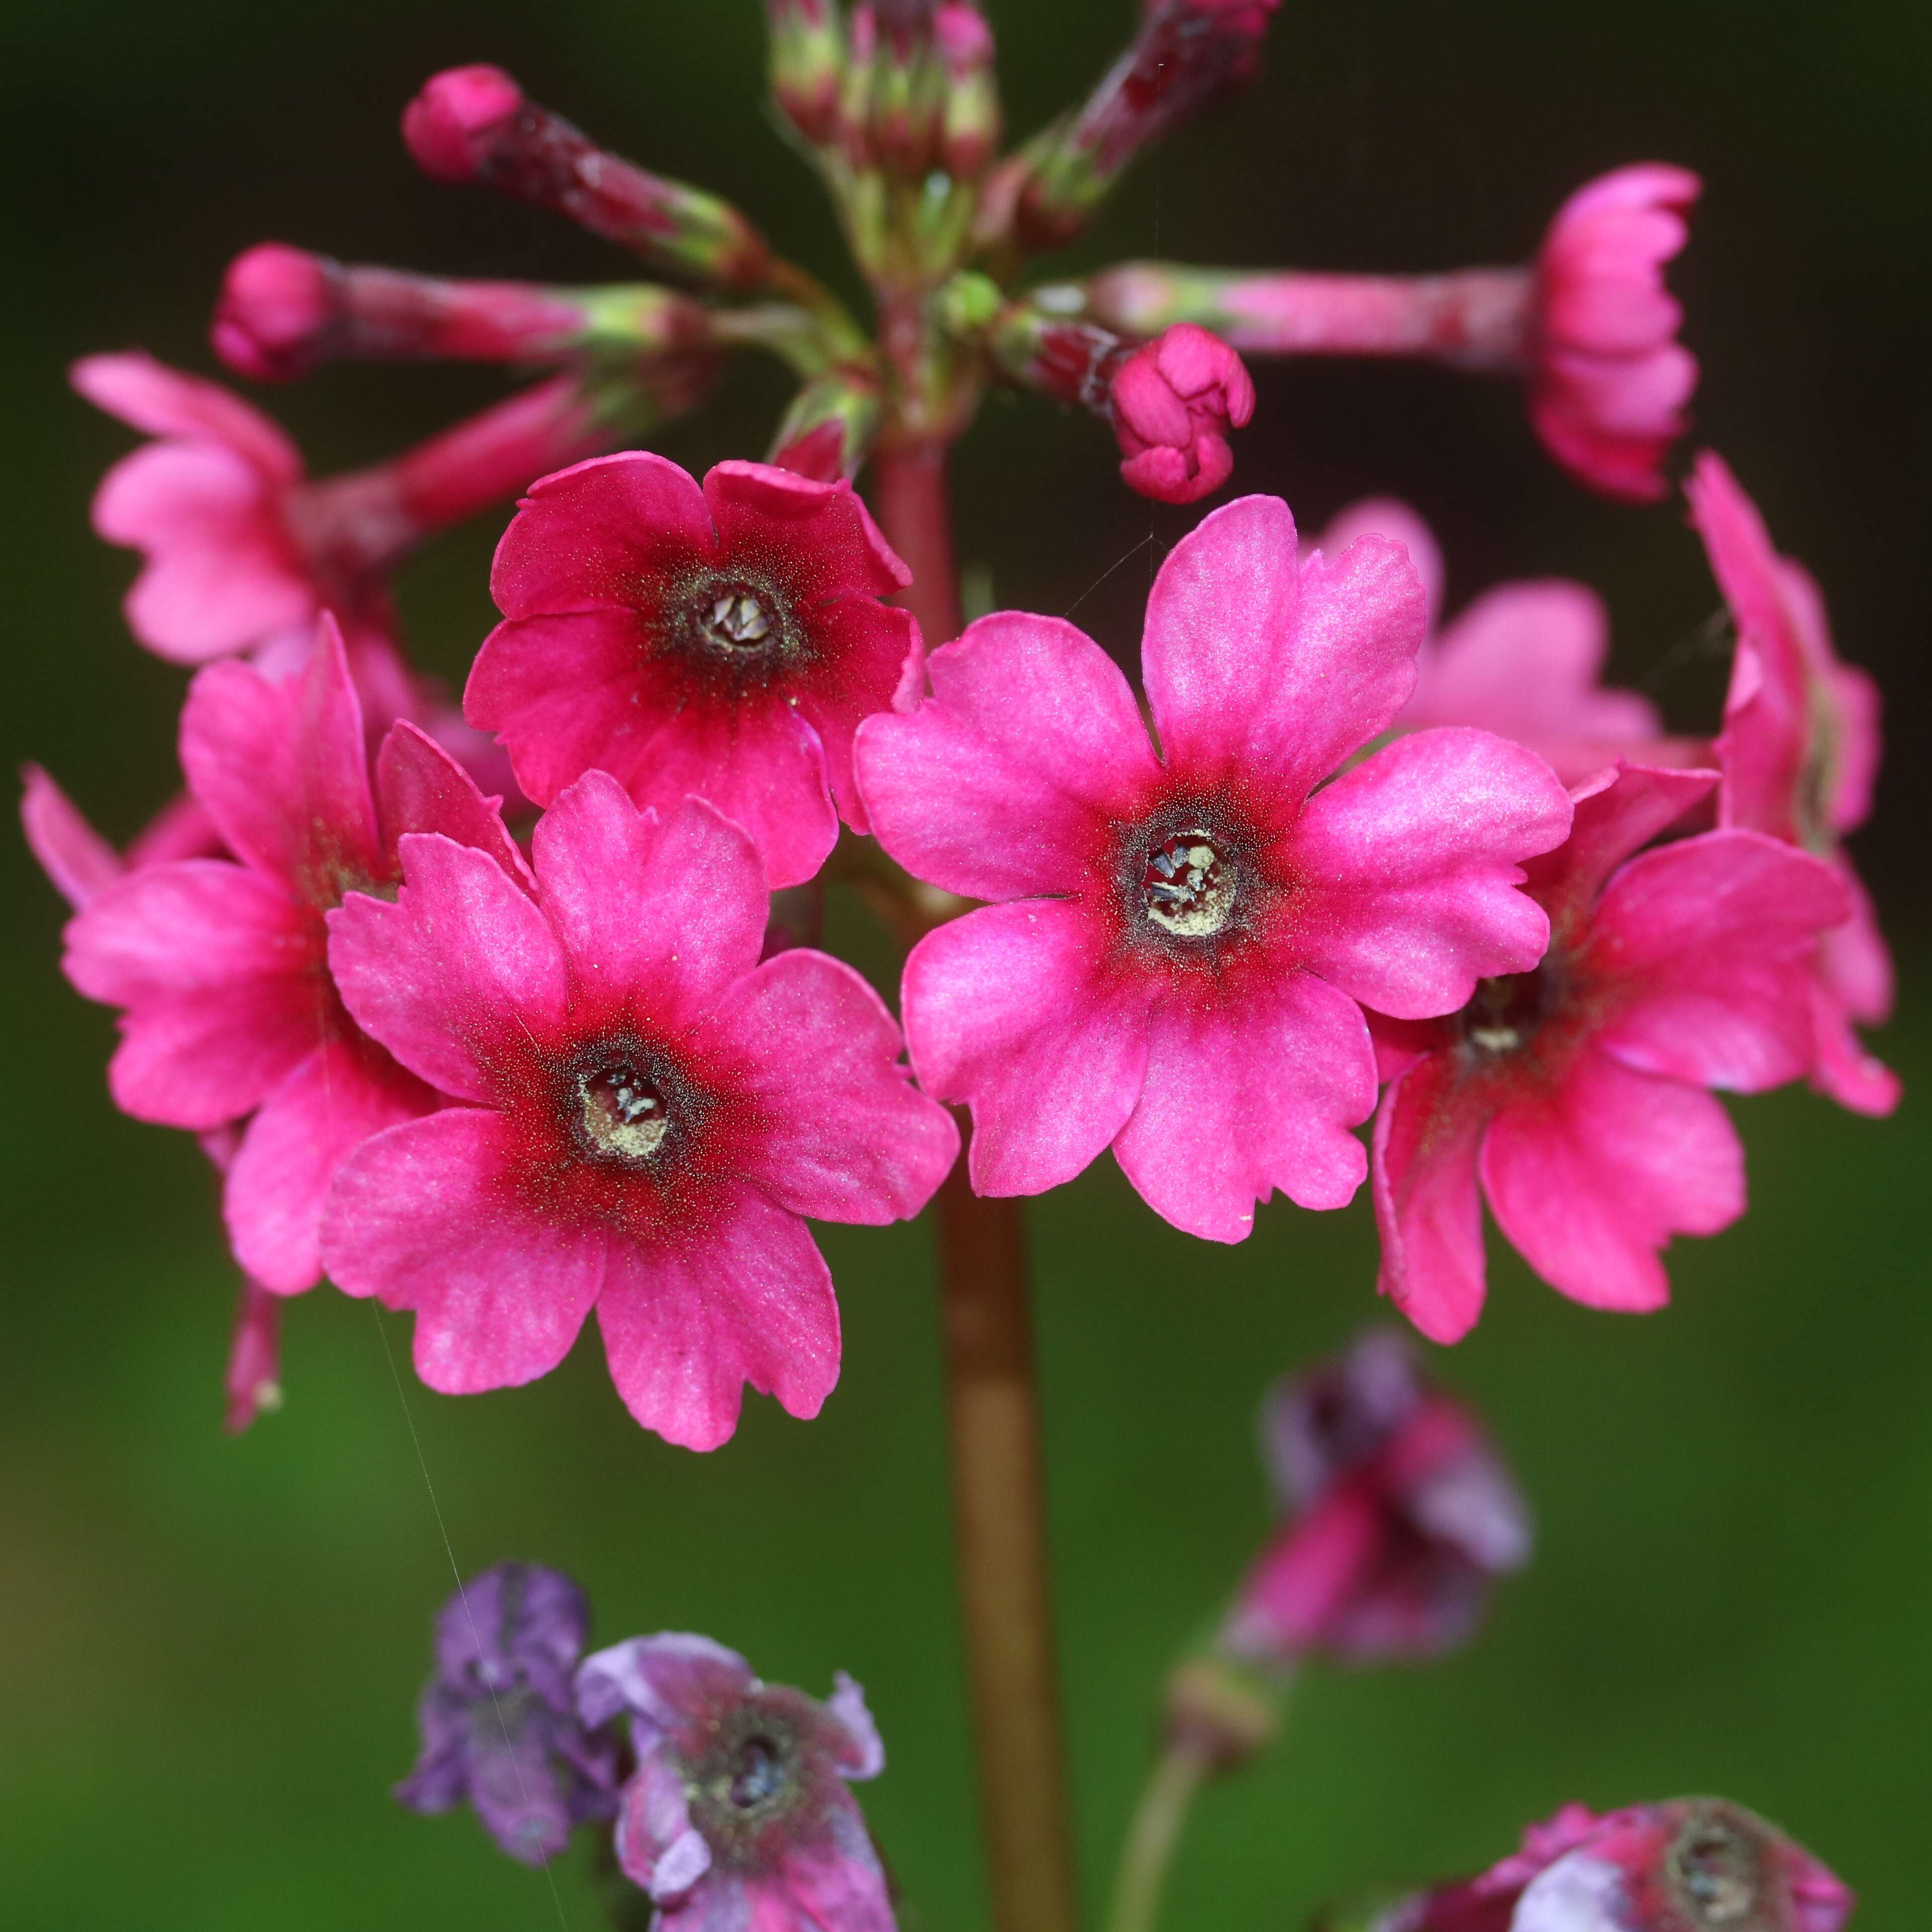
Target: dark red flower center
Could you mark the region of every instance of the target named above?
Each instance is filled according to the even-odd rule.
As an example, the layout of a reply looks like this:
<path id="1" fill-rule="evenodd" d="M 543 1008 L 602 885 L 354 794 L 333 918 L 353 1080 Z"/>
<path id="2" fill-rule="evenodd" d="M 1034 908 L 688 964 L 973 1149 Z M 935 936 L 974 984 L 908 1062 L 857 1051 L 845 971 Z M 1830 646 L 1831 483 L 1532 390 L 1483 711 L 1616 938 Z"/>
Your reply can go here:
<path id="1" fill-rule="evenodd" d="M 1140 888 L 1146 917 L 1166 932 L 1186 940 L 1211 938 L 1227 926 L 1234 911 L 1237 893 L 1234 871 L 1204 830 L 1191 827 L 1168 836 L 1147 854 Z"/>
<path id="2" fill-rule="evenodd" d="M 576 1124 L 581 1144 L 592 1158 L 634 1167 L 646 1165 L 657 1154 L 672 1124 L 664 1095 L 627 1061 L 620 1060 L 578 1072 L 576 1084 L 580 1118 Z"/>
<path id="3" fill-rule="evenodd" d="M 700 569 L 677 584 L 665 608 L 664 636 L 666 644 L 694 670 L 734 689 L 748 677 L 760 682 L 799 659 L 806 650 L 802 632 L 793 617 L 791 599 L 763 572 Z"/>
<path id="4" fill-rule="evenodd" d="M 728 1789 L 729 1802 L 740 1810 L 748 1812 L 767 1802 L 782 1790 L 789 1776 L 781 1747 L 775 1739 L 763 1735 L 753 1735 L 740 1742 L 732 1760 L 733 1772 Z"/>
<path id="5" fill-rule="evenodd" d="M 1666 1856 L 1664 1868 L 1672 1891 L 1694 1924 L 1732 1932 L 1752 1932 L 1765 1921 L 1758 1916 L 1765 1889 L 1761 1846 L 1754 1834 L 1714 1808 L 1697 1811 L 1682 1827 Z"/>
<path id="6" fill-rule="evenodd" d="M 1528 973 L 1479 980 L 1474 997 L 1456 1017 L 1456 1025 L 1463 1043 L 1480 1059 L 1502 1059 L 1525 1048 L 1552 1013 L 1558 994 L 1558 975 L 1547 961 Z"/>

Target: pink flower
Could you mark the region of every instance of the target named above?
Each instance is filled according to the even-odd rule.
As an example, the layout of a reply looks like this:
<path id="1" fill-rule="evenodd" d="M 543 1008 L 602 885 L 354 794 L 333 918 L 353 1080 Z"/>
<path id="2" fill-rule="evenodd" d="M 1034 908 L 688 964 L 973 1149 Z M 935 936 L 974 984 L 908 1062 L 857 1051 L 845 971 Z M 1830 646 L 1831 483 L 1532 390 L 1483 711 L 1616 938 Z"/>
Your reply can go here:
<path id="1" fill-rule="evenodd" d="M 911 715 L 868 719 L 857 737 L 860 778 L 880 842 L 915 875 L 947 891 L 994 902 L 929 934 L 908 960 L 903 1000 L 911 1055 L 927 1090 L 973 1107 L 970 1174 L 982 1194 L 1032 1194 L 1069 1180 L 1108 1144 L 1142 1196 L 1174 1226 L 1224 1242 L 1246 1236 L 1257 1202 L 1279 1187 L 1304 1207 L 1339 1207 L 1359 1186 L 1366 1162 L 1349 1129 L 1373 1110 L 1375 1066 L 1358 1000 L 1420 1016 L 1453 1010 L 1484 974 L 1529 968 L 1543 952 L 1547 922 L 1521 892 L 1517 861 L 1558 843 L 1569 823 L 1568 799 L 1540 760 L 1486 734 L 1460 729 L 1412 736 L 1315 790 L 1390 722 L 1409 694 L 1425 614 L 1423 588 L 1396 544 L 1366 537 L 1340 557 L 1298 562 L 1294 520 L 1279 499 L 1250 496 L 1214 512 L 1170 554 L 1151 592 L 1142 658 L 1157 756 L 1126 680 L 1096 644 L 1058 618 L 996 613 L 931 658 L 933 697 Z"/>
<path id="2" fill-rule="evenodd" d="M 1868 674 L 1836 657 L 1821 592 L 1801 565 L 1776 553 L 1760 514 L 1721 459 L 1704 452 L 1687 487 L 1694 518 L 1738 629 L 1737 646 L 1718 757 L 1724 776 L 1720 796 L 1720 822 L 1756 830 L 1803 847 L 1837 870 L 1851 896 L 1851 916 L 1819 941 L 1810 984 L 1817 1046 L 1811 1084 L 1850 1108 L 1874 1116 L 1890 1114 L 1900 1096 L 1898 1076 L 1863 1049 L 1853 1025 L 1880 1024 L 1890 1016 L 1894 994 L 1892 964 L 1871 903 L 1840 842 L 1868 817 L 1880 756 L 1879 689 Z"/>
<path id="3" fill-rule="evenodd" d="M 1211 333 L 1192 324 L 1178 324 L 1129 356 L 1113 377 L 1111 394 L 1112 419 L 1124 458 L 1120 473 L 1132 489 L 1155 500 L 1174 503 L 1192 502 L 1220 488 L 1230 477 L 1234 464 L 1226 433 L 1250 421 L 1256 400 L 1252 382 L 1238 355 Z"/>
<path id="4" fill-rule="evenodd" d="M 850 764 L 854 730 L 917 675 L 921 645 L 914 619 L 879 600 L 910 580 L 848 484 L 819 482 L 767 464 L 728 461 L 696 481 L 662 456 L 632 452 L 584 464 L 536 484 L 498 548 L 490 587 L 505 618 L 482 646 L 464 695 L 470 722 L 502 735 L 524 790 L 544 804 L 590 769 L 611 772 L 640 806 L 675 806 L 687 794 L 703 797 L 750 833 L 775 890 L 814 874 L 836 843 L 838 820 L 868 829 Z"/>
<path id="5" fill-rule="evenodd" d="M 1575 788 L 1575 826 L 1562 850 L 1532 866 L 1529 890 L 1550 917 L 1550 952 L 1534 971 L 1484 980 L 1460 1012 L 1424 1027 L 1377 1022 L 1390 1084 L 1375 1126 L 1375 1202 L 1384 1252 L 1379 1286 L 1427 1336 L 1456 1341 L 1478 1319 L 1485 1290 L 1478 1180 L 1503 1232 L 1540 1276 L 1565 1295 L 1594 1308 L 1645 1312 L 1664 1305 L 1670 1288 L 1658 1254 L 1674 1233 L 1714 1234 L 1736 1219 L 1745 1205 L 1742 1150 L 1724 1110 L 1706 1089 L 1760 1092 L 1803 1074 L 1813 1058 L 1807 970 L 1818 933 L 1845 916 L 1846 892 L 1828 867 L 1754 831 L 1718 830 L 1630 856 L 1709 795 L 1716 774 L 1620 765 Z"/>
<path id="6" fill-rule="evenodd" d="M 1580 1804 L 1565 1804 L 1548 1822 L 1526 1828 L 1520 1850 L 1477 1877 L 1418 1894 L 1374 1916 L 1366 1932 L 1687 1932 L 1687 1928 L 1736 1925 L 1774 1932 L 1841 1932 L 1856 1905 L 1856 1894 L 1815 1857 L 1764 1820 L 1726 1800 L 1696 1797 L 1634 1806 L 1598 1816 Z"/>
<path id="7" fill-rule="evenodd" d="M 746 1380 L 800 1417 L 814 1414 L 837 1378 L 839 1324 L 829 1274 L 800 1216 L 878 1224 L 917 1213 L 953 1161 L 958 1135 L 945 1111 L 912 1088 L 897 1064 L 900 1035 L 882 1004 L 852 970 L 814 951 L 787 950 L 759 966 L 767 898 L 750 841 L 699 800 L 640 815 L 608 775 L 593 771 L 560 796 L 535 832 L 536 900 L 485 855 L 438 838 L 405 838 L 397 903 L 353 895 L 332 918 L 331 962 L 350 1012 L 409 1069 L 458 1103 L 376 1136 L 348 1162 L 338 1179 L 323 1238 L 330 1276 L 346 1291 L 416 1311 L 416 1364 L 431 1388 L 460 1394 L 530 1382 L 558 1364 L 595 1304 L 614 1380 L 638 1421 L 686 1447 L 715 1448 L 734 1432 Z"/>
<path id="8" fill-rule="evenodd" d="M 761 1683 L 740 1654 L 700 1636 L 667 1633 L 619 1644 L 586 1658 L 575 1678 L 580 1717 L 593 1728 L 629 1712 L 638 1768 L 623 1792 L 614 1840 L 620 1869 L 656 1904 L 660 1932 L 893 1932 L 895 1923 L 884 1871 L 848 1782 L 874 1778 L 884 1768 L 884 1750 L 858 1684 L 840 1672 L 832 1696 L 822 1704 L 788 1687 Z"/>
<path id="9" fill-rule="evenodd" d="M 1576 476 L 1607 494 L 1634 501 L 1656 501 L 1666 492 L 1660 465 L 1687 424 L 1683 407 L 1696 384 L 1697 362 L 1676 339 L 1682 310 L 1664 285 L 1662 266 L 1680 252 L 1688 232 L 1682 213 L 1702 192 L 1699 178 L 1680 167 L 1647 163 L 1624 167 L 1585 185 L 1564 202 L 1547 233 L 1536 266 L 1530 338 L 1532 422 L 1550 452 Z"/>
<path id="10" fill-rule="evenodd" d="M 326 973 L 325 914 L 352 886 L 383 886 L 395 878 L 394 839 L 399 831 L 433 826 L 484 848 L 491 864 L 521 866 L 493 807 L 455 764 L 415 727 L 399 723 L 384 742 L 372 794 L 360 711 L 339 635 L 328 620 L 304 675 L 278 684 L 238 662 L 208 667 L 196 677 L 182 717 L 181 750 L 190 788 L 235 859 L 190 859 L 146 866 L 98 890 L 68 926 L 66 972 L 84 994 L 124 1009 L 109 1083 L 117 1104 L 135 1118 L 205 1132 L 252 1115 L 226 1172 L 225 1215 L 238 1261 L 264 1286 L 280 1294 L 302 1292 L 320 1278 L 316 1229 L 334 1166 L 364 1136 L 435 1104 L 431 1094 L 360 1032 L 340 1006 Z"/>
<path id="11" fill-rule="evenodd" d="M 1404 503 L 1373 498 L 1345 507 L 1322 534 L 1320 548 L 1334 555 L 1361 534 L 1376 533 L 1403 544 L 1429 592 L 1432 626 L 1418 653 L 1416 690 L 1394 722 L 1398 732 L 1461 724 L 1490 730 L 1538 752 L 1566 784 L 1574 784 L 1627 753 L 1654 763 L 1675 763 L 1666 753 L 1706 752 L 1707 746 L 1665 740 L 1656 708 L 1636 693 L 1599 685 L 1609 646 L 1608 617 L 1600 598 L 1584 584 L 1554 578 L 1500 584 L 1480 596 L 1438 631 L 1444 575 L 1440 551 L 1426 524 Z"/>
<path id="12" fill-rule="evenodd" d="M 1238 1658 L 1281 1667 L 1315 1650 L 1359 1661 L 1439 1653 L 1467 1641 L 1481 1615 L 1494 1575 L 1522 1567 L 1530 1553 L 1531 1528 L 1523 1500 L 1478 1418 L 1420 1376 L 1411 1348 L 1400 1335 L 1369 1333 L 1340 1360 L 1282 1382 L 1270 1395 L 1262 1412 L 1262 1445 L 1288 1518 L 1250 1573 L 1221 1634 L 1221 1646 Z"/>
<path id="13" fill-rule="evenodd" d="M 280 1382 L 279 1335 L 280 1298 L 250 1278 L 244 1277 L 240 1288 L 224 1381 L 226 1400 L 224 1425 L 230 1434 L 244 1433 L 260 1415 L 280 1407 L 283 1398 Z"/>
<path id="14" fill-rule="evenodd" d="M 521 488 L 532 477 L 598 447 L 600 436 L 569 377 L 559 377 L 482 413 L 386 464 L 312 482 L 293 443 L 266 416 L 220 386 L 178 372 L 140 352 L 86 357 L 71 371 L 74 386 L 98 407 L 157 438 L 112 466 L 94 500 L 94 527 L 105 540 L 141 550 L 146 562 L 125 602 L 134 634 L 160 656 L 186 664 L 268 646 L 283 661 L 305 653 L 318 614 L 330 609 L 342 620 L 364 700 L 400 716 L 409 709 L 409 678 L 386 633 L 392 626 L 383 577 L 422 538 Z"/>

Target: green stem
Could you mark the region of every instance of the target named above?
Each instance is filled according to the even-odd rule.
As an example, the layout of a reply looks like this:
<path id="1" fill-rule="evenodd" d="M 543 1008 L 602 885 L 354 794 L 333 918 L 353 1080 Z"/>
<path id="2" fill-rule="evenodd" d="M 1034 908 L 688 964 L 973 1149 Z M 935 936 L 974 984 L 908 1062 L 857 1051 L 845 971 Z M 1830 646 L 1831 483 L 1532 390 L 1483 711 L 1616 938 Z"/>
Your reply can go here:
<path id="1" fill-rule="evenodd" d="M 1107 1932 L 1154 1932 L 1166 1880 L 1194 1795 L 1212 1767 L 1208 1756 L 1184 1738 L 1169 1743 L 1157 1761 L 1139 1802 L 1124 1844 Z"/>

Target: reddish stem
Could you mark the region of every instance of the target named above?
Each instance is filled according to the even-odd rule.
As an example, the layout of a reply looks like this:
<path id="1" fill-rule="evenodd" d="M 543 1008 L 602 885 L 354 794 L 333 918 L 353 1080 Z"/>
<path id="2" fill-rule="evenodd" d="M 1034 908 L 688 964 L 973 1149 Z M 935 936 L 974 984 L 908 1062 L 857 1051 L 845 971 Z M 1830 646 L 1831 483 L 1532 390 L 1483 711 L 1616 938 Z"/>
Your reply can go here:
<path id="1" fill-rule="evenodd" d="M 963 1156 L 939 1192 L 938 1229 L 956 1559 L 994 1915 L 998 1932 L 1076 1932 L 1078 1914 L 1049 1601 L 1042 1460 L 1024 1222 L 1018 1202 L 975 1195 Z M 875 506 L 886 537 L 915 573 L 904 598 L 932 646 L 950 640 L 961 626 L 942 444 L 917 443 L 880 449 L 873 466 Z"/>

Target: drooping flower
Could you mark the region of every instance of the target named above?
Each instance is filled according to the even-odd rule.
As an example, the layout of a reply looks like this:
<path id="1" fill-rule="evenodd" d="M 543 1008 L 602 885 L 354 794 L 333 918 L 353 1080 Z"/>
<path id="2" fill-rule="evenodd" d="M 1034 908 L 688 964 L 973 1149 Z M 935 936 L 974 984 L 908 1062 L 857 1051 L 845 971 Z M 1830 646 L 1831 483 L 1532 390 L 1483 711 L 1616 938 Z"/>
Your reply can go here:
<path id="1" fill-rule="evenodd" d="M 413 1772 L 395 1790 L 399 1802 L 418 1813 L 438 1814 L 467 1802 L 500 1850 L 526 1864 L 540 1866 L 564 1849 L 574 1824 L 610 1816 L 616 1805 L 618 1741 L 603 1726 L 585 1724 L 578 1716 L 572 1679 L 590 1634 L 590 1609 L 582 1590 L 565 1574 L 542 1567 L 505 1562 L 472 1578 L 446 1602 L 436 1620 L 435 1669 L 418 1706 L 422 1750 Z"/>
<path id="2" fill-rule="evenodd" d="M 1496 1574 L 1520 1568 L 1530 1554 L 1531 1525 L 1520 1494 L 1477 1417 L 1422 1377 L 1409 1345 L 1394 1334 L 1370 1332 L 1337 1360 L 1283 1381 L 1268 1395 L 1262 1414 L 1262 1446 L 1287 1518 L 1250 1573 L 1220 1634 L 1221 1648 L 1240 1659 L 1279 1667 L 1312 1652 L 1358 1661 L 1433 1654 L 1460 1646 L 1474 1632 Z"/>
<path id="3" fill-rule="evenodd" d="M 1483 1874 L 1359 1915 L 1338 1912 L 1322 1921 L 1324 1932 L 1841 1932 L 1856 1905 L 1856 1894 L 1814 1856 L 1763 1819 L 1725 1799 L 1700 1797 L 1641 1804 L 1598 1816 L 1580 1804 L 1566 1804 L 1546 1822 L 1526 1827 L 1520 1850 Z"/>
<path id="4" fill-rule="evenodd" d="M 1232 474 L 1234 460 L 1226 439 L 1228 429 L 1244 426 L 1252 418 L 1256 398 L 1252 381 L 1237 354 L 1208 330 L 1180 323 L 1130 355 L 1112 378 L 1111 398 L 1113 422 L 1123 454 L 1121 476 L 1138 494 L 1174 504 L 1194 502 L 1220 488 Z"/>
<path id="5" fill-rule="evenodd" d="M 612 773 L 640 806 L 673 808 L 686 794 L 703 797 L 750 833 L 774 890 L 808 879 L 832 849 L 841 816 L 857 831 L 868 827 L 850 765 L 853 731 L 917 676 L 922 645 L 911 616 L 879 600 L 910 580 L 848 483 L 816 482 L 772 465 L 732 460 L 712 468 L 702 485 L 662 456 L 634 451 L 583 464 L 536 484 L 502 539 L 492 572 L 492 592 L 506 617 L 482 646 L 464 695 L 470 722 L 502 736 L 524 790 L 546 804 L 588 770 Z"/>
<path id="6" fill-rule="evenodd" d="M 1517 890 L 1519 860 L 1558 843 L 1568 825 L 1568 799 L 1540 759 L 1485 733 L 1452 729 L 1402 739 L 1318 790 L 1315 788 L 1388 724 L 1410 694 L 1424 617 L 1423 587 L 1396 544 L 1365 537 L 1340 558 L 1298 561 L 1294 524 L 1284 502 L 1257 496 L 1218 509 L 1170 554 L 1150 594 L 1142 659 L 1158 756 L 1126 681 L 1099 646 L 1063 620 L 1005 612 L 983 619 L 930 658 L 933 696 L 910 715 L 875 716 L 858 734 L 860 779 L 881 844 L 915 876 L 946 891 L 994 902 L 929 934 L 908 959 L 903 1004 L 912 1059 L 928 1091 L 972 1106 L 971 1175 L 983 1194 L 1035 1193 L 1072 1178 L 1108 1144 L 1142 1196 L 1174 1225 L 1214 1240 L 1239 1240 L 1275 1187 L 1305 1207 L 1346 1203 L 1366 1171 L 1352 1127 L 1373 1110 L 1374 1063 L 1358 1000 L 1420 1016 L 1454 1009 L 1483 976 L 1533 966 L 1547 934 L 1541 910 Z"/>
<path id="7" fill-rule="evenodd" d="M 268 418 L 220 386 L 179 373 L 140 352 L 86 357 L 71 371 L 75 388 L 100 408 L 156 438 L 111 468 L 94 500 L 94 526 L 104 539 L 141 550 L 146 562 L 125 602 L 128 625 L 140 642 L 170 661 L 190 664 L 260 648 L 304 652 L 320 613 L 329 609 L 342 620 L 365 704 L 398 716 L 412 709 L 410 681 L 392 646 L 384 574 L 424 536 L 516 491 L 534 476 L 599 447 L 602 440 L 571 377 L 559 376 L 442 434 L 392 462 L 338 476 L 310 480 L 296 446 Z"/>
<path id="8" fill-rule="evenodd" d="M 1486 1289 L 1478 1183 L 1503 1232 L 1540 1276 L 1570 1298 L 1600 1309 L 1644 1312 L 1664 1305 L 1670 1288 L 1658 1253 L 1675 1233 L 1714 1234 L 1737 1219 L 1745 1205 L 1742 1148 L 1712 1089 L 1756 1093 L 1802 1076 L 1814 1058 L 1808 976 L 1818 934 L 1845 918 L 1847 895 L 1829 867 L 1760 832 L 1724 829 L 1639 851 L 1712 794 L 1718 775 L 1619 764 L 1575 788 L 1575 826 L 1563 848 L 1530 866 L 1529 890 L 1550 917 L 1550 952 L 1534 971 L 1485 979 L 1458 1013 L 1424 1024 L 1376 1022 L 1389 1084 L 1374 1130 L 1375 1202 L 1383 1247 L 1380 1288 L 1432 1340 L 1454 1342 L 1478 1319 Z"/>
<path id="9" fill-rule="evenodd" d="M 1688 232 L 1682 212 L 1702 192 L 1696 175 L 1664 164 L 1641 164 L 1616 170 L 1575 191 L 1558 212 L 1536 262 L 1528 334 L 1531 420 L 1547 447 L 1567 468 L 1607 494 L 1636 501 L 1658 501 L 1666 492 L 1661 464 L 1687 424 L 1684 408 L 1697 381 L 1697 362 L 1677 339 L 1683 311 L 1664 284 L 1663 266 L 1682 249 Z"/>
<path id="10" fill-rule="evenodd" d="M 1334 555 L 1360 534 L 1377 533 L 1403 544 L 1428 590 L 1432 626 L 1418 656 L 1417 688 L 1394 724 L 1398 732 L 1462 724 L 1491 730 L 1538 752 L 1566 784 L 1574 784 L 1626 754 L 1654 764 L 1672 764 L 1708 753 L 1708 745 L 1666 738 L 1655 707 L 1639 694 L 1599 684 L 1609 646 L 1609 619 L 1600 597 L 1582 583 L 1554 578 L 1500 584 L 1479 596 L 1445 625 L 1441 624 L 1444 574 L 1440 550 L 1426 523 L 1405 503 L 1373 498 L 1346 506 L 1321 534 L 1320 548 Z"/>
<path id="11" fill-rule="evenodd" d="M 398 723 L 382 744 L 372 790 L 359 705 L 339 634 L 327 617 L 303 674 L 278 683 L 237 660 L 209 666 L 196 676 L 183 713 L 180 751 L 191 792 L 234 856 L 147 865 L 98 891 L 68 927 L 65 970 L 81 992 L 124 1010 L 109 1082 L 117 1104 L 135 1118 L 201 1132 L 249 1120 L 226 1172 L 224 1210 L 236 1256 L 248 1274 L 275 1293 L 299 1293 L 320 1279 L 316 1227 L 334 1165 L 366 1135 L 434 1106 L 434 1096 L 353 1025 L 336 998 L 327 973 L 324 914 L 352 887 L 385 889 L 395 877 L 394 842 L 400 832 L 434 828 L 482 848 L 492 865 L 521 868 L 495 808 L 453 760 L 413 725 Z"/>
<path id="12" fill-rule="evenodd" d="M 331 963 L 350 1012 L 408 1069 L 458 1103 L 376 1136 L 348 1161 L 338 1178 L 322 1241 L 331 1277 L 345 1291 L 415 1310 L 418 1372 L 433 1388 L 460 1394 L 527 1382 L 557 1366 L 595 1305 L 614 1381 L 638 1420 L 686 1447 L 712 1448 L 731 1436 L 746 1380 L 800 1417 L 814 1414 L 837 1378 L 839 1326 L 830 1275 L 801 1216 L 878 1224 L 917 1213 L 955 1158 L 958 1135 L 945 1111 L 912 1088 L 898 1065 L 899 1032 L 877 996 L 849 967 L 801 947 L 758 964 L 768 908 L 756 853 L 744 834 L 698 800 L 640 814 L 608 774 L 592 771 L 556 800 L 534 834 L 535 899 L 485 855 L 434 836 L 402 841 L 403 886 L 394 904 L 354 893 L 332 917 Z"/>
<path id="13" fill-rule="evenodd" d="M 1758 512 L 1719 457 L 1702 452 L 1687 486 L 1695 520 L 1738 629 L 1737 646 L 1718 757 L 1724 774 L 1719 806 L 1721 823 L 1754 829 L 1804 847 L 1836 869 L 1851 895 L 1852 916 L 1820 940 L 1811 980 L 1817 1047 L 1811 1082 L 1847 1108 L 1874 1116 L 1891 1113 L 1900 1095 L 1898 1076 L 1864 1051 L 1853 1028 L 1888 1018 L 1894 994 L 1892 964 L 1871 903 L 1841 843 L 1868 817 L 1880 756 L 1879 689 L 1867 673 L 1837 658 L 1820 588 L 1802 566 L 1776 552 Z"/>
<path id="14" fill-rule="evenodd" d="M 742 1656 L 700 1636 L 669 1633 L 631 1640 L 591 1656 L 576 1677 L 579 1709 L 586 1724 L 598 1726 L 629 1712 L 639 1768 L 623 1790 L 614 1844 L 620 1868 L 658 1905 L 660 1932 L 891 1932 L 896 1924 L 882 1869 L 848 1781 L 874 1778 L 884 1768 L 884 1748 L 859 1685 L 841 1672 L 827 1702 L 757 1679 Z"/>

